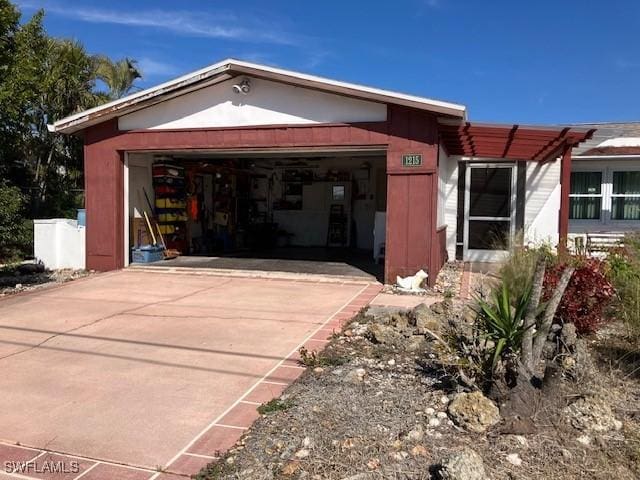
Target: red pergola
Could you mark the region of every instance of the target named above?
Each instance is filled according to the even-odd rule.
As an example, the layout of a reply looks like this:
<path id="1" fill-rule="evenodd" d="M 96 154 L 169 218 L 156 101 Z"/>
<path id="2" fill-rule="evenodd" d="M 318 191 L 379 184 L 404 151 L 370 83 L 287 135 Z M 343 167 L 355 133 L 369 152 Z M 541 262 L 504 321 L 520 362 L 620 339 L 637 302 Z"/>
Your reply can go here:
<path id="1" fill-rule="evenodd" d="M 443 123 L 439 125 L 440 138 L 448 154 L 465 157 L 545 162 L 554 161 L 561 156 L 561 202 L 559 216 L 559 228 L 560 248 L 565 248 L 568 233 L 571 162 L 571 151 L 574 146 L 592 137 L 596 129 L 589 129 L 570 127 L 546 127 L 514 125 L 466 123 Z"/>

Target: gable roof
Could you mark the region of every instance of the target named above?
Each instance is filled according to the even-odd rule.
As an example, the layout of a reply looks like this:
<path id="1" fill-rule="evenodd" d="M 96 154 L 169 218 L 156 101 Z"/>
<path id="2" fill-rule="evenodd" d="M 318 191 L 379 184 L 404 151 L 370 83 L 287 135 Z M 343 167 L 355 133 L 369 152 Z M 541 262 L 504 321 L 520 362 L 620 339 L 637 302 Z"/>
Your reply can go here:
<path id="1" fill-rule="evenodd" d="M 73 133 L 88 127 L 196 90 L 242 75 L 246 75 L 336 94 L 382 103 L 394 104 L 433 112 L 448 117 L 466 119 L 466 107 L 462 105 L 334 80 L 321 77 L 233 59 L 227 59 L 207 67 L 153 87 L 91 109 L 66 117 L 55 122 L 48 127 L 52 132 Z"/>
<path id="2" fill-rule="evenodd" d="M 596 130 L 592 138 L 578 146 L 574 147 L 573 152 L 573 157 L 582 156 L 604 156 L 632 154 L 631 151 L 627 151 L 621 148 L 632 146 L 624 144 L 617 145 L 611 142 L 612 139 L 640 137 L 640 122 L 620 122 L 616 123 L 595 123 L 566 125 L 571 127 L 594 128 Z"/>

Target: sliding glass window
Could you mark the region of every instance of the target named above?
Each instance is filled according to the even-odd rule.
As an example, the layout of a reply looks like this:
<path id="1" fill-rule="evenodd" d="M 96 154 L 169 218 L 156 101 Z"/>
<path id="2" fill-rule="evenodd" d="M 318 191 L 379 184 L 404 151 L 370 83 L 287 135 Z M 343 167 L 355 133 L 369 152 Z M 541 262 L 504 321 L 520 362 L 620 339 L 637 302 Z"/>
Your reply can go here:
<path id="1" fill-rule="evenodd" d="M 579 220 L 598 220 L 601 218 L 602 206 L 602 172 L 598 171 L 579 171 L 571 173 L 570 210 L 569 218 Z"/>
<path id="2" fill-rule="evenodd" d="M 640 220 L 640 171 L 614 171 L 612 180 L 611 211 L 611 216 L 612 220 Z"/>

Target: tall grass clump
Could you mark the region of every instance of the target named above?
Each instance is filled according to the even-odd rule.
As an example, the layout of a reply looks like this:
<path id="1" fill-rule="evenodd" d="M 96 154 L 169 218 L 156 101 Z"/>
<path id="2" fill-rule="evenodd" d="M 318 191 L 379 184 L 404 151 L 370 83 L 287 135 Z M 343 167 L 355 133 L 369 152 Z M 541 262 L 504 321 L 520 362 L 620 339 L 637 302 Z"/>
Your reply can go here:
<path id="1" fill-rule="evenodd" d="M 626 323 L 631 334 L 640 338 L 640 234 L 630 234 L 625 237 L 624 246 L 611 251 L 607 259 L 607 275 L 616 290 L 615 315 Z"/>

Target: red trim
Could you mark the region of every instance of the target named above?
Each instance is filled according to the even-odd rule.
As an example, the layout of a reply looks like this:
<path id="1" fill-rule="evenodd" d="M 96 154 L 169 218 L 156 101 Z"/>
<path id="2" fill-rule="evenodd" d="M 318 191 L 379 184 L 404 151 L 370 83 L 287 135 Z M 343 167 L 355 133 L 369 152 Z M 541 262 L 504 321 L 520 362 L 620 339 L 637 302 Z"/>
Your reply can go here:
<path id="1" fill-rule="evenodd" d="M 571 146 L 565 146 L 562 156 L 561 163 L 561 198 L 559 216 L 559 251 L 566 251 L 567 247 L 567 243 L 569 226 L 570 187 L 571 175 L 572 151 Z"/>
<path id="2" fill-rule="evenodd" d="M 203 129 L 118 131 L 117 118 L 85 129 L 85 166 L 87 222 L 87 268 L 99 270 L 121 269 L 124 262 L 123 175 L 123 153 L 129 151 L 267 149 L 298 148 L 311 149 L 350 147 L 380 148 L 387 151 L 388 198 L 387 213 L 386 281 L 394 280 L 396 275 L 411 275 L 421 268 L 429 271 L 430 281 L 434 281 L 440 266 L 436 236 L 438 128 L 436 117 L 430 113 L 397 106 L 388 105 L 387 122 L 370 122 L 346 124 L 279 125 L 248 127 L 234 127 Z M 410 168 L 402 167 L 402 156 L 409 153 L 422 155 L 422 165 Z"/>
<path id="3" fill-rule="evenodd" d="M 488 125 L 467 123 L 460 125 L 439 125 L 441 139 L 450 155 L 481 157 L 506 158 L 515 160 L 546 161 L 557 158 L 565 144 L 575 145 L 591 137 L 595 130 L 585 130 L 575 131 L 568 127 L 553 128 L 549 127 L 529 127 L 517 125 Z"/>

